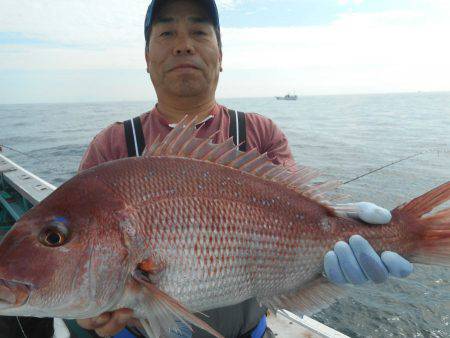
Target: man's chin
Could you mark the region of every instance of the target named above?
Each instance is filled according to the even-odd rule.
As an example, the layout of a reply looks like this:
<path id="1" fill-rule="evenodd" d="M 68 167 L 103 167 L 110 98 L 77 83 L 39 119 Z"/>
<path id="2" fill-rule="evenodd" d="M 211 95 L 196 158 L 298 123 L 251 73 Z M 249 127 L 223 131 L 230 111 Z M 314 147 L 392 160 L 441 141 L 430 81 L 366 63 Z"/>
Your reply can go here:
<path id="1" fill-rule="evenodd" d="M 173 95 L 181 97 L 195 97 L 204 95 L 206 93 L 207 89 L 202 86 L 198 86 L 192 85 L 182 84 L 184 85 L 176 86 L 170 89 L 170 91 Z"/>
<path id="2" fill-rule="evenodd" d="M 176 96 L 185 97 L 193 97 L 205 94 L 209 87 L 207 82 L 203 76 L 202 76 L 198 72 L 194 73 L 176 74 L 171 74 L 164 79 L 164 86 L 167 91 Z"/>

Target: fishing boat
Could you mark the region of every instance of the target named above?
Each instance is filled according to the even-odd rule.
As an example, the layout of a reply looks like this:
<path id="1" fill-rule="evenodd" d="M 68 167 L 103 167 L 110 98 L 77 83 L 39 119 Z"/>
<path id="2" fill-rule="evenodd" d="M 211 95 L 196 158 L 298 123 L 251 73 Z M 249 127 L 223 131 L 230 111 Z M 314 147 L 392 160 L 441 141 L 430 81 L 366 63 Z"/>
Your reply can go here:
<path id="1" fill-rule="evenodd" d="M 294 101 L 298 99 L 298 97 L 299 96 L 295 95 L 288 94 L 284 96 L 277 96 L 276 99 L 279 100 L 283 100 Z"/>
<path id="2" fill-rule="evenodd" d="M 17 220 L 28 210 L 39 203 L 57 188 L 16 164 L 5 156 L 0 153 L 0 240 Z M 277 337 L 281 338 L 298 337 L 319 337 L 326 338 L 330 337 L 343 338 L 347 336 L 307 316 L 300 317 L 290 312 L 283 310 L 283 312 L 276 315 L 272 314 L 268 316 L 268 325 Z M 65 338 L 70 337 L 85 338 L 89 338 L 93 337 L 91 333 L 80 328 L 74 320 L 63 320 L 54 318 L 55 338 Z M 2 257 L 2 259 L 7 259 L 7 257 Z"/>

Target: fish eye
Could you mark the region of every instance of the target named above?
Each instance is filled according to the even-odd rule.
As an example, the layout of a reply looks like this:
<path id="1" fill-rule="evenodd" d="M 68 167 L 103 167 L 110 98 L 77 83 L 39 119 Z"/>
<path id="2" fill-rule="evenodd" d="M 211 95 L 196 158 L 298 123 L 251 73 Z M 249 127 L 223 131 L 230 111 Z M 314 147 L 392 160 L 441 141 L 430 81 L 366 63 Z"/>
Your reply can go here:
<path id="1" fill-rule="evenodd" d="M 66 243 L 68 238 L 66 229 L 62 229 L 62 227 L 58 227 L 52 226 L 53 227 L 48 227 L 43 230 L 39 236 L 39 239 L 42 244 L 49 247 L 57 247 L 62 245 Z"/>

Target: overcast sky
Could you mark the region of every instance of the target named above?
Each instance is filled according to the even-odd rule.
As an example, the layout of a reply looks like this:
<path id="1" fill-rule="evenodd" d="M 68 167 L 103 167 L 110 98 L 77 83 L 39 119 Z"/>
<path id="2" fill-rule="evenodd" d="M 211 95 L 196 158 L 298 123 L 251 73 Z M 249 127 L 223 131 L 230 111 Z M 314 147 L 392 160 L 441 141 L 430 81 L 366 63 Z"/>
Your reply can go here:
<path id="1" fill-rule="evenodd" d="M 450 91 L 450 0 L 218 0 L 223 36 L 224 68 L 216 97 L 239 97 L 272 96 L 293 92 L 302 95 L 426 91 Z M 1 0 L 0 11 L 0 103 L 107 101 L 140 100 L 155 100 L 155 95 L 145 71 L 143 25 L 148 0 Z"/>

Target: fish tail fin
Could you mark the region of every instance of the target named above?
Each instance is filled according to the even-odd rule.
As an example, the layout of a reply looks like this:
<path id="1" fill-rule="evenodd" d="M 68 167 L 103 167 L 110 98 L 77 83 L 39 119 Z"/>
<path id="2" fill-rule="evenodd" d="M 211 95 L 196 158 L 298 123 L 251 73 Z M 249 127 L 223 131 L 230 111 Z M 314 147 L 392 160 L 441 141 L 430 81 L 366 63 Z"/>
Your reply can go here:
<path id="1" fill-rule="evenodd" d="M 428 214 L 433 210 L 450 201 L 450 181 L 414 199 L 408 203 L 395 209 L 402 213 L 408 214 L 418 220 L 417 224 L 419 225 L 416 230 L 419 236 L 417 244 L 410 257 L 411 261 L 419 263 L 437 265 L 450 266 L 450 207 L 439 211 L 433 214 Z"/>

